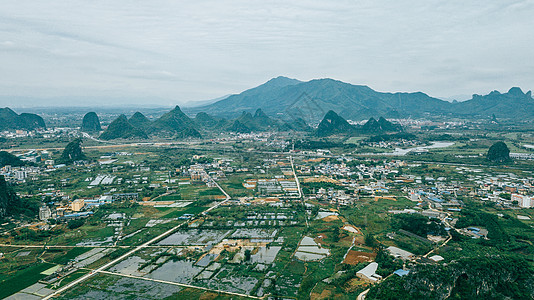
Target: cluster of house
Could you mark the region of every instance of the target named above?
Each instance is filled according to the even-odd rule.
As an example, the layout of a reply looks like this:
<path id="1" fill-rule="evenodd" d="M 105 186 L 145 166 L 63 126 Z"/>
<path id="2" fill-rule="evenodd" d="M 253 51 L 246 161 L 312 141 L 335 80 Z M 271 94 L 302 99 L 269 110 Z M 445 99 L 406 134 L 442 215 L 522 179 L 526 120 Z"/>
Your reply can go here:
<path id="1" fill-rule="evenodd" d="M 385 249 L 391 255 L 397 259 L 400 259 L 406 262 L 418 260 L 416 261 L 427 263 L 434 263 L 439 262 L 444 260 L 443 256 L 438 255 L 434 255 L 429 257 L 419 257 L 408 251 L 399 248 L 397 247 L 391 246 Z M 356 275 L 359 278 L 365 281 L 372 283 L 380 281 L 383 277 L 375 273 L 379 266 L 377 262 L 372 262 L 357 272 Z M 401 277 L 409 274 L 410 270 L 405 269 L 399 269 L 393 272 L 394 275 Z"/>
<path id="2" fill-rule="evenodd" d="M 43 130 L 45 129 L 38 128 L 34 130 L 20 130 L 22 129 L 7 131 L 0 131 L 0 137 L 11 139 L 29 137 L 42 136 L 45 138 L 50 138 L 57 137 L 65 135 L 74 135 L 77 133 L 75 128 L 63 128 L 58 127 L 50 129 Z"/>
<path id="3" fill-rule="evenodd" d="M 0 132 L 0 137 L 13 139 L 14 138 L 30 137 L 35 135 L 35 131 L 20 130 L 17 130 L 13 131 L 4 131 Z"/>
<path id="4" fill-rule="evenodd" d="M 316 166 L 315 166 L 313 171 L 322 175 L 332 177 L 349 177 L 356 173 L 355 172 L 343 162 L 338 163 L 324 162 L 326 163 L 321 163 Z"/>
<path id="5" fill-rule="evenodd" d="M 267 142 L 269 139 L 274 133 L 275 132 L 271 132 L 267 131 L 266 132 L 262 132 L 240 133 L 229 133 L 228 136 L 213 139 L 210 141 L 217 143 L 222 143 L 230 141 L 243 141 L 241 142 L 250 141 L 263 142 Z"/>
<path id="6" fill-rule="evenodd" d="M 477 185 L 479 185 L 475 195 L 479 197 L 482 200 L 490 201 L 498 203 L 504 206 L 511 207 L 530 208 L 534 207 L 534 178 L 520 178 L 514 174 L 501 174 L 494 176 L 490 176 L 482 178 L 479 176 L 475 177 Z M 502 197 L 505 195 L 510 195 L 510 197 Z"/>
<path id="7" fill-rule="evenodd" d="M 205 170 L 205 166 L 201 164 L 194 164 L 196 165 L 191 165 L 188 169 L 186 174 L 190 175 L 191 181 L 199 181 L 203 182 L 209 187 L 215 187 L 217 186 L 214 180 L 210 174 Z M 219 172 L 215 171 L 213 173 L 218 179 L 218 177 L 222 177 L 224 176 L 224 172 L 220 171 Z"/>
<path id="8" fill-rule="evenodd" d="M 39 220 L 45 221 L 49 219 L 64 220 L 76 219 L 89 216 L 93 214 L 92 209 L 102 205 L 112 203 L 115 201 L 123 201 L 125 200 L 136 201 L 140 198 L 138 193 L 118 193 L 111 195 L 104 195 L 91 198 L 81 198 L 72 200 L 65 204 L 58 202 L 49 203 L 49 205 L 44 205 L 39 208 Z"/>
<path id="9" fill-rule="evenodd" d="M 356 194 L 352 193 L 352 194 L 346 190 L 329 188 L 328 189 L 320 188 L 316 190 L 315 194 L 309 197 L 310 200 L 315 200 L 319 201 L 326 202 L 333 205 L 340 205 L 345 206 L 354 204 L 354 203 L 358 197 Z"/>
<path id="10" fill-rule="evenodd" d="M 0 169 L 0 175 L 4 176 L 7 181 L 24 182 L 28 180 L 37 180 L 37 177 L 41 172 L 40 168 L 36 167 L 26 166 L 18 167 L 14 167 L 7 165 Z"/>
<path id="11" fill-rule="evenodd" d="M 361 142 L 361 144 L 364 144 L 372 147 L 390 149 L 394 148 L 403 147 L 413 147 L 422 145 L 421 141 L 416 140 L 412 140 L 400 139 L 398 140 L 391 141 L 369 142 Z"/>
<path id="12" fill-rule="evenodd" d="M 482 200 L 487 200 L 499 203 L 506 207 L 534 208 L 534 178 L 521 178 L 513 174 L 488 175 L 481 170 L 464 167 L 456 168 L 458 173 L 466 175 L 466 181 L 453 180 L 443 177 L 422 176 L 406 174 L 399 175 L 398 167 L 417 167 L 417 164 L 407 164 L 403 161 L 398 160 L 367 163 L 349 167 L 345 162 L 349 158 L 342 158 L 337 162 L 327 161 L 321 162 L 313 167 L 301 165 L 298 170 L 301 175 L 312 174 L 321 174 L 314 177 L 321 181 L 332 181 L 336 184 L 343 186 L 351 191 L 378 196 L 389 192 L 392 186 L 398 185 L 408 195 L 408 199 L 418 202 L 429 202 L 433 208 L 446 211 L 461 211 L 462 202 L 455 199 L 459 196 L 466 195 Z M 314 190 L 314 198 L 334 204 L 350 204 L 350 194 L 341 190 L 327 189 Z M 509 196 L 503 198 L 503 193 Z"/>
<path id="13" fill-rule="evenodd" d="M 511 200 L 513 205 L 516 201 L 517 203 L 517 205 L 522 208 L 533 208 L 534 206 L 534 196 L 530 196 L 518 194 L 511 194 Z"/>

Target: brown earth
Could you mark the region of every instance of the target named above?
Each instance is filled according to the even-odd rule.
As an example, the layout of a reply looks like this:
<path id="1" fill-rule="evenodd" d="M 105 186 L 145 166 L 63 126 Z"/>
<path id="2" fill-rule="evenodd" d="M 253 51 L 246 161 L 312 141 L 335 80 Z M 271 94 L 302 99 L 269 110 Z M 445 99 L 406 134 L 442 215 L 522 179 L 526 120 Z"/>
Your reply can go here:
<path id="1" fill-rule="evenodd" d="M 318 293 L 313 293 L 310 295 L 310 299 L 317 299 L 315 300 L 324 299 L 330 299 L 330 297 L 332 294 L 332 292 L 331 291 L 327 289 L 323 289 L 323 290 L 320 294 Z"/>
<path id="2" fill-rule="evenodd" d="M 326 217 L 321 219 L 325 222 L 332 222 L 340 219 L 338 218 L 340 217 L 333 215 L 329 216 Z"/>

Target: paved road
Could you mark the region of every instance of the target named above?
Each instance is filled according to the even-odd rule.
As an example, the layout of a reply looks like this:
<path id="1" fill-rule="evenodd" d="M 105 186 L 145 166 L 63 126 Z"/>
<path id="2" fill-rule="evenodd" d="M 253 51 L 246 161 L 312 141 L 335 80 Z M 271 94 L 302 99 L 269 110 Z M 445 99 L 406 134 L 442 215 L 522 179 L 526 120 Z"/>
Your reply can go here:
<path id="1" fill-rule="evenodd" d="M 219 185 L 219 183 L 214 180 L 213 179 L 212 177 L 208 175 L 208 176 L 212 182 L 213 181 L 219 190 L 225 195 L 226 199 L 223 201 L 218 203 L 214 206 L 211 207 L 202 213 L 202 215 L 205 215 L 210 211 L 229 201 L 231 198 L 229 194 Z"/>
<path id="2" fill-rule="evenodd" d="M 299 194 L 299 199 L 302 199 L 302 192 L 299 180 L 297 176 L 296 171 L 294 165 L 293 157 L 291 156 L 289 156 L 291 164 L 292 169 L 297 186 L 297 187 Z"/>
<path id="3" fill-rule="evenodd" d="M 363 300 L 365 299 L 366 295 L 369 291 L 371 289 L 368 289 L 364 291 L 357 296 L 357 300 Z"/>
<path id="4" fill-rule="evenodd" d="M 117 144 L 115 143 L 110 141 L 106 141 L 98 139 L 92 136 L 85 132 L 81 132 L 82 136 L 85 138 L 95 141 L 103 143 L 113 144 Z"/>

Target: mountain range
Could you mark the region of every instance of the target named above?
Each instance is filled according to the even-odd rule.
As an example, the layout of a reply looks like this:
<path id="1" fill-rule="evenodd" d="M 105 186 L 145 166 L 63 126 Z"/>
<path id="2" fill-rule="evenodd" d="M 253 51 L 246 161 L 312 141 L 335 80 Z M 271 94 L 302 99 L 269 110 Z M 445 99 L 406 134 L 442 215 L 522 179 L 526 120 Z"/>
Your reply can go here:
<path id="1" fill-rule="evenodd" d="M 103 140 L 124 139 L 146 139 L 150 136 L 160 136 L 178 138 L 200 138 L 204 132 L 227 132 L 246 133 L 264 131 L 286 131 L 290 130 L 301 131 L 311 131 L 311 129 L 304 120 L 300 119 L 285 121 L 269 117 L 261 109 L 257 109 L 254 113 L 244 112 L 238 117 L 234 119 L 226 119 L 221 117 L 213 116 L 203 112 L 199 113 L 192 119 L 183 112 L 177 105 L 174 109 L 164 114 L 156 120 L 152 121 L 138 111 L 128 119 L 125 115 L 121 115 L 110 123 L 106 129 L 99 138 Z"/>
<path id="2" fill-rule="evenodd" d="M 138 111 L 128 119 L 125 115 L 121 115 L 109 124 L 106 130 L 100 135 L 100 139 L 106 140 L 119 139 L 147 139 L 149 135 L 155 135 L 179 138 L 189 138 L 187 137 L 198 138 L 201 136 L 194 121 L 181 111 L 180 107 L 176 106 L 174 109 L 164 114 L 154 121 L 151 121 Z"/>
<path id="3" fill-rule="evenodd" d="M 385 131 L 398 131 L 398 128 L 387 128 L 386 118 L 414 118 L 439 116 L 444 117 L 509 119 L 530 120 L 534 118 L 534 101 L 530 91 L 526 93 L 516 86 L 505 93 L 494 91 L 487 95 L 473 95 L 472 99 L 461 102 L 449 102 L 431 97 L 421 92 L 409 93 L 382 93 L 362 85 L 354 85 L 331 79 L 317 79 L 305 82 L 281 76 L 272 79 L 263 84 L 235 95 L 226 96 L 214 103 L 182 110 L 178 106 L 152 121 L 138 111 L 128 119 L 124 114 L 112 122 L 101 135 L 101 139 L 143 139 L 154 135 L 178 138 L 197 138 L 207 131 L 223 132 L 228 131 L 244 133 L 256 131 L 283 130 L 311 131 L 309 124 L 317 124 L 321 122 L 318 135 L 345 131 L 347 120 L 369 120 L 362 128 L 356 128 L 356 132 L 377 133 Z M 9 108 L 2 108 L 0 112 L 0 130 L 28 129 L 47 128 L 42 118 L 35 114 L 23 113 L 19 115 Z M 95 113 L 88 113 L 84 118 L 81 130 L 96 133 L 100 130 L 99 118 Z M 376 116 L 382 116 L 377 121 Z"/>
<path id="4" fill-rule="evenodd" d="M 474 117 L 487 117 L 493 114 L 500 118 L 534 118 L 534 101 L 529 90 L 526 94 L 518 87 L 511 88 L 507 93 L 492 92 L 488 95 L 483 96 L 474 94 L 471 100 L 453 103 L 435 98 L 421 92 L 409 93 L 388 93 L 378 92 L 365 85 L 354 85 L 331 79 L 317 79 L 305 82 L 280 76 L 271 80 L 259 86 L 208 105 L 190 108 L 186 112 L 192 114 L 203 112 L 217 116 L 231 118 L 236 117 L 245 112 L 251 113 L 260 108 L 268 115 L 288 119 L 302 118 L 309 123 L 317 123 L 330 110 L 337 112 L 346 119 L 356 120 L 367 119 L 371 117 L 382 116 L 389 118 L 399 118 L 431 116 Z"/>

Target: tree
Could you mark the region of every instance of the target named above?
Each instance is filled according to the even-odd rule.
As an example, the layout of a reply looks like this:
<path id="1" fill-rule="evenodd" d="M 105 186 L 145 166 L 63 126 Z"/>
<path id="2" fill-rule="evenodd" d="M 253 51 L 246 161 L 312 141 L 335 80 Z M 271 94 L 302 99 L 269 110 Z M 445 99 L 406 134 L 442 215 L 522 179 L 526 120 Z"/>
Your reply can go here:
<path id="1" fill-rule="evenodd" d="M 4 151 L 0 151 L 0 167 L 7 166 L 5 165 L 16 166 L 23 166 L 25 163 L 16 156 L 8 152 Z"/>
<path id="2" fill-rule="evenodd" d="M 251 257 L 251 251 L 250 249 L 246 249 L 244 253 L 245 262 L 246 261 L 250 261 Z"/>
<path id="3" fill-rule="evenodd" d="M 21 199 L 6 182 L 4 176 L 0 175 L 0 220 L 4 217 L 8 217 L 24 215 L 30 217 L 34 217 L 38 212 L 40 203 L 34 199 Z"/>
<path id="4" fill-rule="evenodd" d="M 377 241 L 372 234 L 368 233 L 366 233 L 364 239 L 365 245 L 366 245 L 373 248 L 377 247 L 379 245 Z"/>
<path id="5" fill-rule="evenodd" d="M 68 164 L 72 163 L 76 161 L 84 160 L 87 158 L 86 157 L 81 148 L 82 140 L 81 138 L 77 138 L 68 144 L 65 148 L 61 156 L 60 161 L 63 163 Z"/>
<path id="6" fill-rule="evenodd" d="M 68 228 L 71 229 L 75 229 L 80 227 L 85 224 L 85 220 L 81 219 L 75 219 L 68 222 Z"/>
<path id="7" fill-rule="evenodd" d="M 510 151 L 506 144 L 503 142 L 497 142 L 492 145 L 489 149 L 487 155 L 487 159 L 494 162 L 502 162 L 509 161 L 510 159 Z"/>
<path id="8" fill-rule="evenodd" d="M 339 239 L 340 231 L 339 227 L 336 226 L 333 230 L 333 239 L 332 237 L 333 242 L 339 242 L 340 238 Z"/>
<path id="9" fill-rule="evenodd" d="M 502 193 L 498 196 L 504 199 L 511 200 L 511 194 L 509 193 Z"/>

